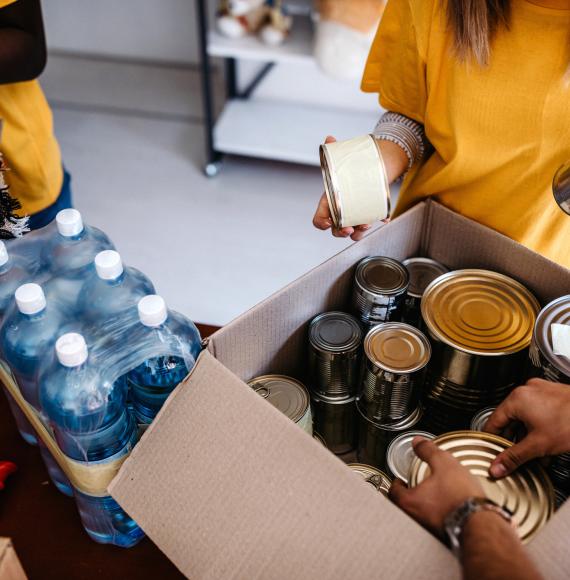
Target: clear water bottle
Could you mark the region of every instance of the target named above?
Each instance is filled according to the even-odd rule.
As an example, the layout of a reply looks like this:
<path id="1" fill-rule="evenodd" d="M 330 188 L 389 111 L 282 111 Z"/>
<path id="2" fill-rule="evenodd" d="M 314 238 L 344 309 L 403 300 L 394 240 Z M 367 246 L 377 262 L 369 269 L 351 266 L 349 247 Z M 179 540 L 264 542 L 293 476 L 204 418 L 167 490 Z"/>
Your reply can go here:
<path id="1" fill-rule="evenodd" d="M 5 243 L 0 240 L 0 324 L 5 314 L 5 313 L 14 300 L 14 294 L 17 288 L 29 279 L 33 275 L 33 271 L 28 263 L 19 256 L 10 256 Z"/>
<path id="2" fill-rule="evenodd" d="M 127 314 L 131 311 L 135 312 L 138 301 L 144 296 L 155 293 L 153 284 L 146 276 L 136 269 L 129 267 L 124 267 L 119 253 L 113 250 L 104 250 L 97 254 L 94 261 L 96 274 L 91 276 L 85 284 L 80 294 L 78 302 L 78 308 L 85 320 L 103 326 L 106 320 L 122 315 Z"/>
<path id="3" fill-rule="evenodd" d="M 169 395 L 186 376 L 191 369 L 201 350 L 201 341 L 199 331 L 192 322 L 176 312 L 169 312 L 162 297 L 154 294 L 141 299 L 138 304 L 138 313 L 143 332 L 141 340 L 148 345 L 154 341 L 160 343 L 171 342 L 173 338 L 183 347 L 176 349 L 178 352 L 150 358 L 128 373 L 128 378 L 134 411 L 138 422 L 142 424 L 149 424 L 154 419 Z M 185 357 L 181 356 L 182 349 L 186 353 Z"/>
<path id="4" fill-rule="evenodd" d="M 40 393 L 42 408 L 54 431 L 57 443 L 65 455 L 79 462 L 94 463 L 112 462 L 129 454 L 136 443 L 137 437 L 136 422 L 127 409 L 125 400 L 126 392 L 124 378 L 111 381 L 107 380 L 99 367 L 90 358 L 85 340 L 81 334 L 69 333 L 60 337 L 56 343 L 57 362 L 42 375 Z M 75 496 L 84 528 L 92 539 L 100 543 L 109 543 L 124 547 L 133 546 L 145 535 L 139 527 L 110 496 L 98 497 L 75 490 Z"/>
<path id="5" fill-rule="evenodd" d="M 20 285 L 15 293 L 16 308 L 9 313 L 5 320 L 0 333 L 0 355 L 12 372 L 19 386 L 22 396 L 36 411 L 40 410 L 38 387 L 38 377 L 41 366 L 52 351 L 58 335 L 65 322 L 62 312 L 54 305 L 47 302 L 41 286 L 33 283 Z M 66 477 L 56 464 L 48 450 L 41 448 L 42 454 L 49 473 L 56 487 L 63 493 L 71 496 L 71 487 Z M 10 397 L 9 402 L 21 435 L 30 444 L 37 444 L 36 433 L 20 409 Z"/>
<path id="6" fill-rule="evenodd" d="M 75 309 L 80 290 L 92 271 L 94 258 L 101 251 L 114 248 L 112 243 L 105 234 L 96 228 L 84 225 L 80 212 L 75 209 L 63 209 L 56 216 L 56 231 L 45 243 L 41 261 L 49 265 L 49 273 L 52 278 L 45 283 L 46 294 L 50 300 L 56 300 L 64 307 L 71 310 Z"/>

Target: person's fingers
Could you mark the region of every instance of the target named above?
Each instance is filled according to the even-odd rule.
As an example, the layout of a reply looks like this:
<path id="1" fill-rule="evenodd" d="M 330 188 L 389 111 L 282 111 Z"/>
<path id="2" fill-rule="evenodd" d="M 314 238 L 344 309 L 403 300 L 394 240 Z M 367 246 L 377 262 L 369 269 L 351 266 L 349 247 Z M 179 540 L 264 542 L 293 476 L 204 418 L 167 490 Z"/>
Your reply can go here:
<path id="1" fill-rule="evenodd" d="M 518 387 L 500 404 L 487 421 L 484 426 L 484 431 L 494 434 L 500 434 L 509 423 L 516 420 L 520 420 L 519 412 L 520 406 L 520 401 L 523 387 Z"/>
<path id="2" fill-rule="evenodd" d="M 325 144 L 327 144 L 332 143 L 337 141 L 335 137 L 331 136 L 327 136 L 325 140 Z"/>
<path id="3" fill-rule="evenodd" d="M 498 455 L 493 462 L 489 470 L 490 475 L 495 478 L 499 479 L 508 475 L 520 466 L 532 459 L 543 456 L 540 439 L 532 433 L 525 437 L 522 441 L 505 450 Z"/>
<path id="4" fill-rule="evenodd" d="M 337 229 L 338 228 L 333 228 L 332 232 L 333 236 L 341 238 L 346 238 L 353 235 L 354 233 L 354 228 L 350 227 L 345 227 L 347 228 L 343 228 Z"/>
<path id="5" fill-rule="evenodd" d="M 401 506 L 410 491 L 402 481 L 398 479 L 394 479 L 390 488 L 389 493 L 389 497 L 396 505 Z"/>
<path id="6" fill-rule="evenodd" d="M 333 223 L 330 212 L 330 210 L 327 199 L 325 195 L 323 195 L 320 200 L 316 211 L 313 220 L 313 224 L 317 229 L 326 230 L 332 227 Z"/>
<path id="7" fill-rule="evenodd" d="M 446 454 L 436 446 L 432 441 L 420 436 L 415 436 L 412 442 L 414 451 L 419 458 L 424 461 L 427 462 L 433 473 L 438 467 L 438 466 L 442 461 Z"/>

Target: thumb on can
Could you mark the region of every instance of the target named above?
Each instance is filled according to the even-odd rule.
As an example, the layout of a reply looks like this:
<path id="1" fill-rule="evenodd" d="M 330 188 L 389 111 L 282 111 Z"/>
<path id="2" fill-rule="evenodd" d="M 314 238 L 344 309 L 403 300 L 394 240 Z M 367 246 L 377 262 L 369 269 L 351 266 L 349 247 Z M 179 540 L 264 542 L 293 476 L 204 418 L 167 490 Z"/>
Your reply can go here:
<path id="1" fill-rule="evenodd" d="M 506 476 L 525 463 L 530 460 L 543 455 L 536 439 L 531 433 L 520 442 L 508 448 L 499 454 L 493 462 L 489 470 L 491 476 L 498 479 Z"/>

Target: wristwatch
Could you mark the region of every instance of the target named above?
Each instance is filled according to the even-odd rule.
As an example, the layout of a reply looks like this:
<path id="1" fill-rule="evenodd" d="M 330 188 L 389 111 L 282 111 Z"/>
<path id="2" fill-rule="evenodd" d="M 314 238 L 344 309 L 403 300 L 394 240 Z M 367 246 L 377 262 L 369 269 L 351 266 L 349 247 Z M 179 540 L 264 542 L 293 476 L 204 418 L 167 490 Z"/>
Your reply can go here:
<path id="1" fill-rule="evenodd" d="M 461 537 L 464 527 L 471 515 L 480 511 L 490 511 L 498 514 L 512 526 L 517 526 L 512 518 L 512 512 L 506 508 L 500 506 L 488 498 L 473 497 L 468 499 L 451 512 L 444 520 L 444 529 L 449 539 L 450 547 L 455 555 L 459 557 L 461 553 Z"/>

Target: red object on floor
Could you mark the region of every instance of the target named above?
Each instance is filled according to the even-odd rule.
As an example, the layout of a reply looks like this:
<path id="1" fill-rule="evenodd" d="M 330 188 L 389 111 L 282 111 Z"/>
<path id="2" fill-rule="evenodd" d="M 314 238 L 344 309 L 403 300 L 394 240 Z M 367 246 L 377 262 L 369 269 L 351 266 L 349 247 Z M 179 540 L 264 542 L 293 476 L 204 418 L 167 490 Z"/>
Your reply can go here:
<path id="1" fill-rule="evenodd" d="M 5 482 L 8 476 L 13 473 L 17 470 L 17 466 L 13 462 L 5 461 L 0 461 L 0 491 L 5 488 Z"/>

